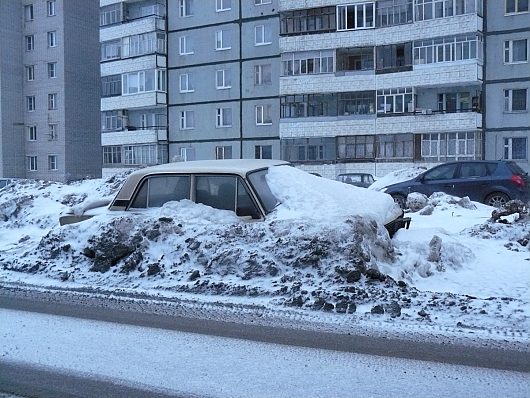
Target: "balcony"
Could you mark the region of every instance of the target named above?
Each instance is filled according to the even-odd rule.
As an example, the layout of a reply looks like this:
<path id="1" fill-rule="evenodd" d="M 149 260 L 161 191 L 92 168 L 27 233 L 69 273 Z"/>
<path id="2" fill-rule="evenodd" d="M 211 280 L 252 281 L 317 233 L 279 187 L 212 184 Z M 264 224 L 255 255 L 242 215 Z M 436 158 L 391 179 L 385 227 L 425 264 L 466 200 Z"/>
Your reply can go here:
<path id="1" fill-rule="evenodd" d="M 414 114 L 378 117 L 375 126 L 378 133 L 384 132 L 389 134 L 402 133 L 426 133 L 445 132 L 474 131 L 482 128 L 482 114 L 475 112 L 442 113 L 434 111 L 430 109 L 418 109 Z"/>
<path id="2" fill-rule="evenodd" d="M 143 70 L 147 70 L 157 68 L 166 68 L 166 57 L 164 56 L 151 54 L 141 57 L 130 59 L 121 59 L 111 62 L 105 62 L 100 64 L 100 68 L 101 76 L 108 76 Z"/>
<path id="3" fill-rule="evenodd" d="M 158 128 L 154 129 L 142 129 L 126 130 L 101 133 L 101 140 L 102 146 L 124 145 L 143 144 L 150 144 L 157 143 L 160 141 L 167 141 L 168 137 L 167 128 Z"/>
<path id="4" fill-rule="evenodd" d="M 157 16 L 151 16 L 133 20 L 128 22 L 124 21 L 123 23 L 100 27 L 100 42 L 103 42 L 118 39 L 123 37 L 152 32 L 157 31 L 165 31 L 166 22 L 165 19 Z"/>
<path id="5" fill-rule="evenodd" d="M 166 104 L 166 93 L 153 91 L 144 93 L 129 95 L 125 95 L 103 98 L 101 100 L 101 111 L 107 111 L 121 109 L 126 109 L 143 108 L 152 107 L 158 105 L 162 105 Z"/>

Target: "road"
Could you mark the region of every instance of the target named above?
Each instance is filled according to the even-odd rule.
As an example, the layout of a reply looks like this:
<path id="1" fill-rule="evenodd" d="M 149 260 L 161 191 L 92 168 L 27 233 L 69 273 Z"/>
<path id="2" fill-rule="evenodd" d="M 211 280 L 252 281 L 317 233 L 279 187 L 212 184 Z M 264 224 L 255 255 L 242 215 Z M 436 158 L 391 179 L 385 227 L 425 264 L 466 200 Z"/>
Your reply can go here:
<path id="1" fill-rule="evenodd" d="M 303 330 L 202 319 L 89 304 L 90 299 L 83 303 L 37 300 L 0 289 L 0 337 L 0 391 L 38 397 L 149 396 L 285 396 L 304 395 L 305 388 L 314 396 L 331 396 L 354 387 L 358 392 L 361 387 L 355 377 L 374 373 L 380 379 L 390 378 L 388 385 L 399 387 L 408 394 L 419 379 L 430 380 L 420 391 L 425 394 L 429 388 L 441 388 L 449 396 L 467 391 L 473 396 L 483 387 L 487 397 L 496 389 L 505 396 L 518 396 L 519 390 L 530 389 L 528 373 L 530 369 L 528 352 L 487 347 L 435 343 L 308 330 Z M 282 390 L 277 390 L 268 380 L 281 384 L 284 377 Z M 246 380 L 241 373 L 254 375 L 254 379 Z M 366 391 L 375 396 L 369 385 L 365 385 Z M 386 396 L 397 396 L 387 389 Z M 293 389 L 289 395 L 288 383 Z M 323 389 L 319 395 L 316 387 Z"/>

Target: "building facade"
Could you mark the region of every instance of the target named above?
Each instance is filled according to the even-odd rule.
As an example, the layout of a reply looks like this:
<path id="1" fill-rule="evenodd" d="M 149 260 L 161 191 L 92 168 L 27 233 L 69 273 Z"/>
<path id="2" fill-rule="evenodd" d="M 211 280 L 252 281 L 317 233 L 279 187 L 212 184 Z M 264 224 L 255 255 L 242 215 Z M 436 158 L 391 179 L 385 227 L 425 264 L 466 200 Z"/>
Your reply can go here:
<path id="1" fill-rule="evenodd" d="M 169 152 L 171 160 L 179 160 L 235 158 L 280 158 L 279 141 L 279 17 L 277 0 L 168 0 L 168 90 Z"/>
<path id="2" fill-rule="evenodd" d="M 100 38 L 101 50 L 100 54 L 101 78 L 101 132 L 103 176 L 111 175 L 125 168 L 168 163 L 167 102 L 167 68 L 166 3 L 162 0 L 100 0 Z"/>
<path id="3" fill-rule="evenodd" d="M 528 0 L 508 0 L 504 1 L 488 1 L 486 12 L 486 53 L 485 104 L 486 108 L 485 121 L 486 159 L 510 159 L 519 163 L 524 170 L 530 171 L 529 163 L 530 151 L 529 145 L 530 131 L 530 114 L 529 110 L 530 92 L 530 65 L 529 61 L 530 45 L 530 17 Z"/>
<path id="4" fill-rule="evenodd" d="M 97 24 L 98 0 L 21 0 L 0 2 L 0 94 L 0 176 L 63 181 L 101 176 L 100 138 L 98 120 L 99 109 L 98 29 Z"/>

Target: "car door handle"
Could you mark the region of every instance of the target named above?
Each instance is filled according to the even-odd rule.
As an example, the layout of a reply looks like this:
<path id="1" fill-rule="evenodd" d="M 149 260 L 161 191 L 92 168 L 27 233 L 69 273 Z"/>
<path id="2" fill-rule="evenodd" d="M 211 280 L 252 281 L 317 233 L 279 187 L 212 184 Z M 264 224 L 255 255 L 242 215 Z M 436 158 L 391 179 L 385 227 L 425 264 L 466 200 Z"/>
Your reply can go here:
<path id="1" fill-rule="evenodd" d="M 443 186 L 446 188 L 454 188 L 454 184 L 447 184 Z"/>

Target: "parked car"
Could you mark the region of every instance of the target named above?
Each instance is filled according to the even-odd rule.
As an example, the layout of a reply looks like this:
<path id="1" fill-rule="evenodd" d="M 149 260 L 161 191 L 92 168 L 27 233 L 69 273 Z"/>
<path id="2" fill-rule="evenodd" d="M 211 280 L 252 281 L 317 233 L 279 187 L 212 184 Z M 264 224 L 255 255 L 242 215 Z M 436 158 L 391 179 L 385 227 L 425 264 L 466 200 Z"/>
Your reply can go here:
<path id="1" fill-rule="evenodd" d="M 10 183 L 14 181 L 13 179 L 9 178 L 0 178 L 0 189 L 4 188 L 5 187 L 10 184 Z"/>
<path id="2" fill-rule="evenodd" d="M 262 221 L 280 204 L 278 199 L 273 195 L 267 181 L 266 176 L 271 167 L 291 167 L 290 162 L 271 160 L 205 160 L 173 163 L 140 169 L 130 175 L 108 207 L 109 212 L 118 212 L 122 211 L 141 212 L 148 208 L 160 207 L 166 202 L 186 199 L 209 206 L 213 208 L 233 211 L 238 216 L 246 220 Z M 80 222 L 102 212 L 101 202 L 76 211 L 71 210 L 60 216 L 60 225 Z M 403 211 L 396 205 L 381 217 L 391 236 L 402 227 L 408 227 L 411 219 L 403 217 Z M 371 195 L 380 193 L 370 192 Z"/>
<path id="3" fill-rule="evenodd" d="M 338 181 L 360 187 L 366 188 L 373 184 L 375 180 L 372 174 L 366 173 L 344 173 L 338 175 L 337 178 Z"/>
<path id="4" fill-rule="evenodd" d="M 473 200 L 492 206 L 498 207 L 510 200 L 519 199 L 527 203 L 530 199 L 530 180 L 527 174 L 513 161 L 486 161 L 457 161 L 445 163 L 434 167 L 424 172 L 415 178 L 385 187 L 382 191 L 390 194 L 401 207 L 405 207 L 407 195 L 412 192 L 418 192 L 429 196 L 435 192 L 441 192 L 460 197 L 466 196 Z"/>

